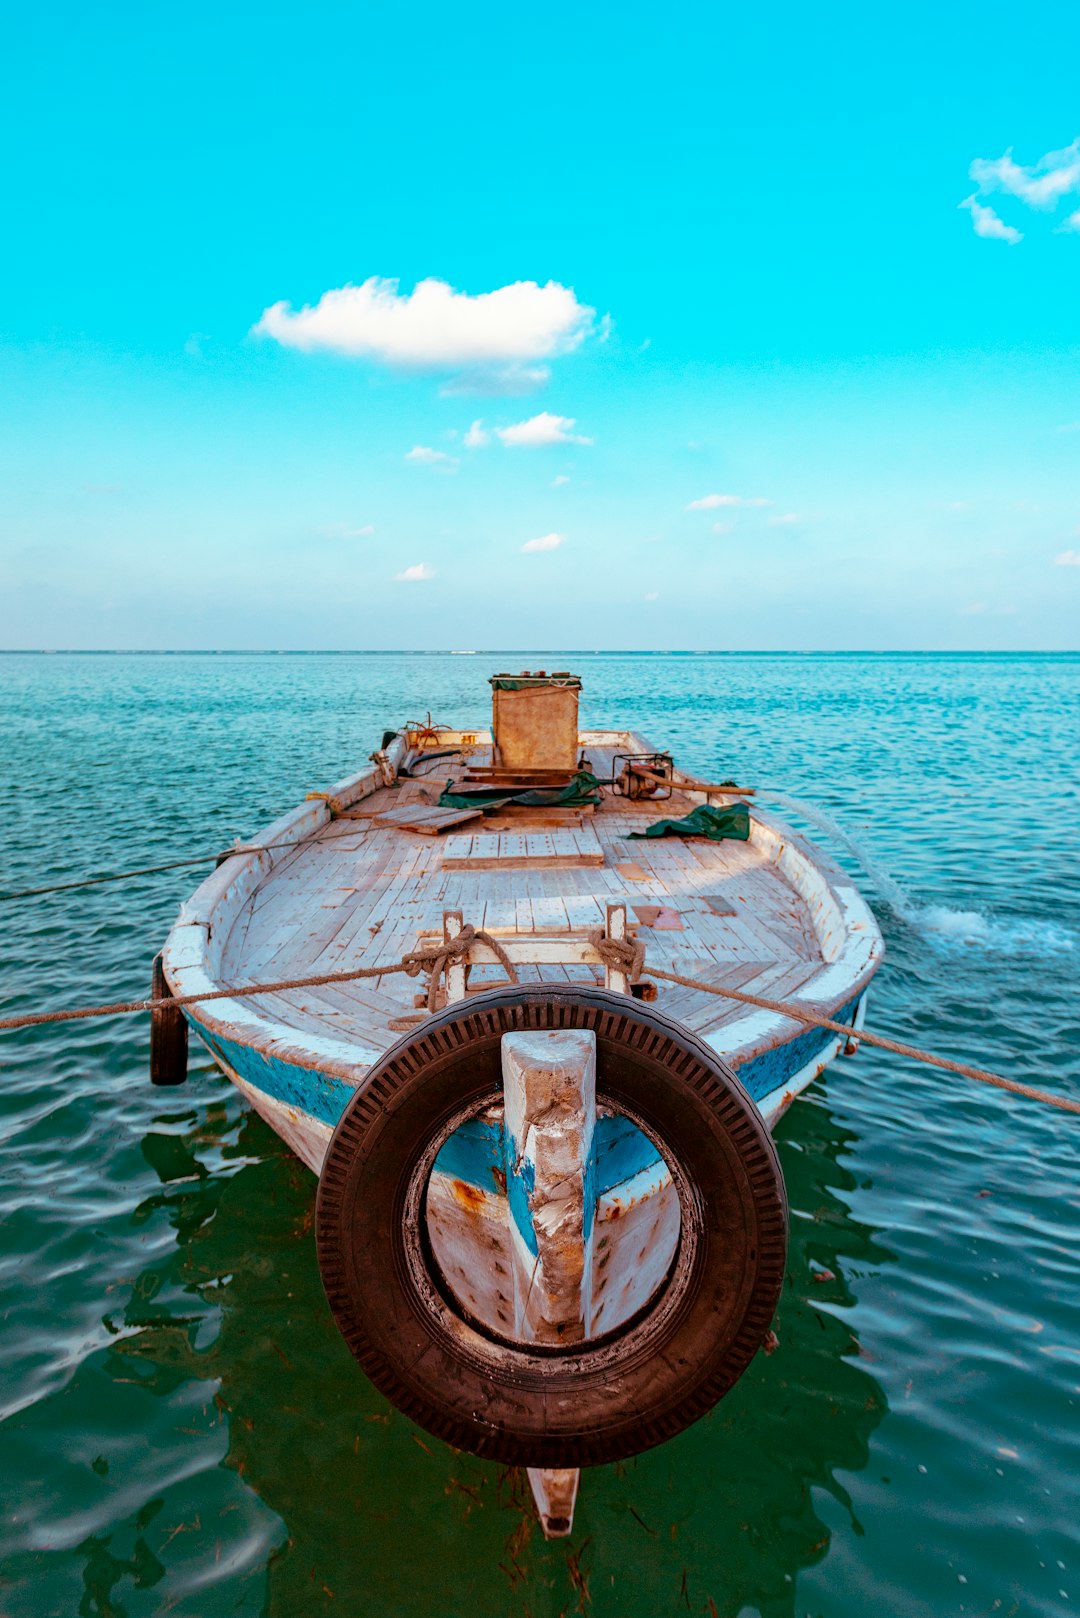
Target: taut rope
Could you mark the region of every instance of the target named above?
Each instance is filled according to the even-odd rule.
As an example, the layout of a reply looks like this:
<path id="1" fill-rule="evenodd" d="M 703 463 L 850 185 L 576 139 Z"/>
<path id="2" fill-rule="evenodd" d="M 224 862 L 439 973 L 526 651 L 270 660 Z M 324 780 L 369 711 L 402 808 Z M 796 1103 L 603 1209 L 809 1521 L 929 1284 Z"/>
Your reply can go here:
<path id="1" fill-rule="evenodd" d="M 438 1007 L 441 980 L 450 966 L 466 962 L 469 949 L 475 943 L 483 943 L 493 951 L 512 983 L 519 982 L 515 967 L 499 942 L 485 931 L 466 924 L 456 936 L 408 952 L 400 961 L 377 966 L 264 983 L 235 986 L 192 994 L 138 1000 L 0 1018 L 0 1032 L 57 1023 L 136 1013 L 325 985 L 340 984 L 402 972 L 413 978 L 427 971 L 427 1012 L 391 1020 L 391 1029 L 407 1028 Z M 1063 1111 L 1080 1115 L 1080 1101 L 1047 1092 L 985 1069 L 943 1058 L 911 1045 L 844 1024 L 797 1005 L 711 984 L 677 973 L 650 968 L 655 979 L 770 1011 L 802 1023 L 1013 1093 Z M 604 964 L 625 973 L 632 984 L 644 982 L 645 950 L 644 942 L 615 940 L 599 929 L 588 935 Z"/>
<path id="2" fill-rule="evenodd" d="M 215 861 L 219 864 L 235 855 L 244 855 L 296 847 L 304 843 L 314 844 L 310 837 L 267 845 L 241 844 L 236 847 L 222 850 L 215 854 L 206 854 L 160 865 L 141 868 L 63 883 L 23 890 L 0 892 L 0 902 L 11 901 L 124 880 L 135 877 L 169 871 Z"/>
<path id="3" fill-rule="evenodd" d="M 429 1012 L 436 1009 L 440 978 L 449 966 L 464 961 L 472 944 L 480 941 L 493 950 L 513 984 L 518 982 L 517 970 L 500 944 L 486 932 L 467 925 L 454 937 L 410 952 L 397 962 L 371 967 L 257 984 L 242 985 L 192 994 L 109 1003 L 101 1005 L 0 1018 L 0 1032 L 69 1021 L 85 1020 L 210 1002 L 222 999 L 248 997 L 262 994 L 344 983 L 399 973 L 415 977 L 428 970 L 427 1002 Z"/>
<path id="4" fill-rule="evenodd" d="M 784 1016 L 953 1073 L 1015 1093 L 1071 1113 L 1080 1114 L 1080 1103 L 1021 1083 L 990 1071 L 935 1055 L 908 1044 L 846 1025 L 793 1004 L 711 984 L 680 974 L 649 967 L 652 978 L 770 1011 Z M 642 982 L 645 950 L 642 940 L 632 942 L 613 939 L 598 929 L 589 936 L 605 964 L 625 972 L 631 984 Z"/>

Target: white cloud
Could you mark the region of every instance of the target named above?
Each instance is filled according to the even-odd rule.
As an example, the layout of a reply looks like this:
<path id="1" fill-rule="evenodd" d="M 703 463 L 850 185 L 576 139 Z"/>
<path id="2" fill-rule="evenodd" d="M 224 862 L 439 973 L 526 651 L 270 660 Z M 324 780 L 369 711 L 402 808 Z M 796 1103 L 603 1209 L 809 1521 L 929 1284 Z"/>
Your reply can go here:
<path id="1" fill-rule="evenodd" d="M 421 445 L 416 445 L 403 457 L 407 462 L 432 466 L 444 472 L 455 472 L 459 464 L 458 459 L 444 451 Z"/>
<path id="2" fill-rule="evenodd" d="M 1067 549 L 1056 556 L 1054 560 L 1056 566 L 1073 566 L 1080 567 L 1080 551 L 1073 549 Z"/>
<path id="3" fill-rule="evenodd" d="M 463 441 L 466 447 L 471 448 L 483 447 L 490 442 L 490 435 L 483 427 L 481 419 L 477 419 L 471 425 L 464 437 Z"/>
<path id="4" fill-rule="evenodd" d="M 419 563 L 406 568 L 395 576 L 395 582 L 418 582 L 427 581 L 435 577 L 435 572 L 427 563 Z"/>
<path id="5" fill-rule="evenodd" d="M 322 526 L 319 531 L 324 537 L 340 539 L 354 539 L 368 537 L 376 533 L 373 525 L 369 524 L 357 527 L 351 527 L 347 524 L 337 523 Z"/>
<path id="6" fill-rule="evenodd" d="M 1046 154 L 1036 163 L 1027 167 L 1015 163 L 1010 150 L 1002 157 L 994 160 L 976 159 L 971 164 L 969 174 L 983 193 L 999 191 L 1016 197 L 1030 207 L 1051 210 L 1063 196 L 1080 191 L 1080 139 L 1076 139 L 1068 148 Z"/>
<path id="7" fill-rule="evenodd" d="M 644 602 L 651 602 L 656 601 L 659 597 L 659 592 L 655 591 L 652 591 L 645 594 L 643 598 Z"/>
<path id="8" fill-rule="evenodd" d="M 393 367 L 430 370 L 503 371 L 575 350 L 594 326 L 595 311 L 579 302 L 573 290 L 554 282 L 519 281 L 473 297 L 431 277 L 418 283 L 410 294 L 400 294 L 398 280 L 373 276 L 362 283 L 325 291 L 317 303 L 295 310 L 283 300 L 266 308 L 252 332 L 305 352 L 321 350 L 377 361 Z M 534 372 L 532 382 L 546 379 L 546 369 L 538 378 Z"/>
<path id="9" fill-rule="evenodd" d="M 738 506 L 742 503 L 740 497 L 732 495 L 713 493 L 691 502 L 687 505 L 686 510 L 710 510 L 730 506 Z"/>
<path id="10" fill-rule="evenodd" d="M 727 507 L 731 508 L 746 507 L 762 507 L 771 504 L 770 500 L 760 497 L 746 497 L 730 494 L 711 493 L 688 504 L 685 509 L 689 511 L 700 510 L 710 510 Z"/>
<path id="11" fill-rule="evenodd" d="M 1073 233 L 1080 233 L 1080 210 L 1077 210 L 1069 215 L 1058 228 L 1060 232 Z"/>
<path id="12" fill-rule="evenodd" d="M 496 433 L 506 447 L 534 447 L 570 444 L 591 445 L 593 439 L 572 432 L 577 419 L 542 412 L 532 418 L 510 426 L 496 429 Z"/>
<path id="13" fill-rule="evenodd" d="M 971 214 L 975 233 L 981 238 L 1003 240 L 1014 246 L 1023 239 L 1022 233 L 1003 221 L 992 208 L 980 204 L 973 194 L 958 205 L 959 209 L 967 209 Z"/>
<path id="14" fill-rule="evenodd" d="M 565 536 L 555 532 L 529 540 L 523 544 L 521 548 L 523 553 L 544 552 L 554 550 L 562 546 L 565 542 Z"/>
<path id="15" fill-rule="evenodd" d="M 567 474 L 558 474 L 552 481 L 552 487 L 560 487 L 570 483 L 571 479 Z"/>
<path id="16" fill-rule="evenodd" d="M 732 532 L 736 524 L 732 521 L 722 521 L 712 524 L 712 532 L 718 535 L 723 535 Z"/>
<path id="17" fill-rule="evenodd" d="M 803 518 L 801 513 L 790 512 L 773 516 L 768 519 L 768 524 L 773 527 L 792 526 L 796 525 L 802 522 Z"/>

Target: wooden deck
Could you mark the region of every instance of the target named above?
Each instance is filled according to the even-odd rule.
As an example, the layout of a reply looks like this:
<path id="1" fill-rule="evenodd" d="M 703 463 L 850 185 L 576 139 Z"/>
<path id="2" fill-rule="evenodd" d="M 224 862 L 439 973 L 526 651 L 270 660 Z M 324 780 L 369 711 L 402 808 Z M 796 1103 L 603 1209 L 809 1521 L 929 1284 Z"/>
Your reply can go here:
<path id="1" fill-rule="evenodd" d="M 676 792 L 669 800 L 634 803 L 606 792 L 596 811 L 506 810 L 437 835 L 403 826 L 404 810 L 434 805 L 456 761 L 441 759 L 423 767 L 428 775 L 379 789 L 281 858 L 239 909 L 221 948 L 219 978 L 226 983 L 295 977 L 395 962 L 416 945 L 419 933 L 440 930 L 444 910 L 460 910 L 465 921 L 490 932 L 580 932 L 603 925 L 607 903 L 624 900 L 647 950 L 648 964 L 777 998 L 790 995 L 827 969 L 820 925 L 767 846 L 732 841 L 626 840 L 660 817 L 688 813 L 696 801 Z M 250 1009 L 304 1035 L 328 1035 L 378 1051 L 395 1042 L 388 1021 L 411 1010 L 419 982 L 398 974 L 352 984 L 280 993 L 249 1000 Z M 701 1035 L 745 1014 L 745 1008 L 680 986 L 660 985 L 658 1007 Z M 524 981 L 600 982 L 600 970 L 582 965 L 522 967 Z M 610 775 L 616 748 L 587 745 L 595 774 Z M 499 967 L 477 967 L 470 984 L 502 980 Z M 468 756 L 471 764 L 490 763 L 490 747 L 479 746 Z"/>

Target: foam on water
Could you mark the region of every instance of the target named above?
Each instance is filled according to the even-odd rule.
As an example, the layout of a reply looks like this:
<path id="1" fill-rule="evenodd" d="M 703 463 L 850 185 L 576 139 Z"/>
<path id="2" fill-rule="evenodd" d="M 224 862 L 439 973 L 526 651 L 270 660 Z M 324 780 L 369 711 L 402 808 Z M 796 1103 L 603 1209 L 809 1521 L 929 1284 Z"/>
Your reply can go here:
<path id="1" fill-rule="evenodd" d="M 978 948 L 1005 956 L 1065 956 L 1076 949 L 1077 937 L 1068 928 L 1033 917 L 1007 918 L 988 915 L 976 910 L 960 910 L 941 905 L 912 905 L 900 914 L 903 920 L 941 950 Z"/>
<path id="2" fill-rule="evenodd" d="M 1076 950 L 1077 937 L 1068 927 L 1035 917 L 999 917 L 974 909 L 960 909 L 941 904 L 926 904 L 916 901 L 857 838 L 853 837 L 829 812 L 805 800 L 773 788 L 758 788 L 760 794 L 792 811 L 847 849 L 874 884 L 880 897 L 899 920 L 918 933 L 939 951 L 979 949 L 1004 956 L 1062 956 Z"/>

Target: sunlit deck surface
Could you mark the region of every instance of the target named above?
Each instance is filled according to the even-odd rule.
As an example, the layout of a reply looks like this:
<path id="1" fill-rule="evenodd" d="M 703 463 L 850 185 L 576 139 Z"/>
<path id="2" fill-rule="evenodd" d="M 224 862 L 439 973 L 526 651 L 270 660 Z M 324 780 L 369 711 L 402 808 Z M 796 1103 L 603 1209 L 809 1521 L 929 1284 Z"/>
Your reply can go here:
<path id="1" fill-rule="evenodd" d="M 665 800 L 633 802 L 607 792 L 595 812 L 514 809 L 492 814 L 439 836 L 417 834 L 373 819 L 381 809 L 436 801 L 458 760 L 423 762 L 420 776 L 380 789 L 278 862 L 239 912 L 224 945 L 219 978 L 236 984 L 330 973 L 396 962 L 417 943 L 418 933 L 441 930 L 444 911 L 461 911 L 465 922 L 492 932 L 581 932 L 604 925 L 608 903 L 624 900 L 654 966 L 775 998 L 793 993 L 824 968 L 822 949 L 807 905 L 767 855 L 752 843 L 679 839 L 627 840 L 659 818 L 689 813 L 695 803 L 678 791 Z M 247 1005 L 298 1031 L 355 1040 L 368 1048 L 385 1049 L 399 1037 L 387 1023 L 412 1010 L 419 981 L 399 973 L 348 984 L 274 993 L 247 1001 Z M 682 986 L 659 985 L 658 1008 L 700 1034 L 716 1030 L 746 1008 Z M 583 964 L 519 967 L 522 981 L 602 983 L 602 969 Z M 616 748 L 588 745 L 588 757 L 597 777 L 611 776 Z M 471 988 L 504 980 L 500 967 L 476 967 L 470 975 Z M 490 763 L 491 747 L 479 745 L 465 760 L 474 766 Z"/>

